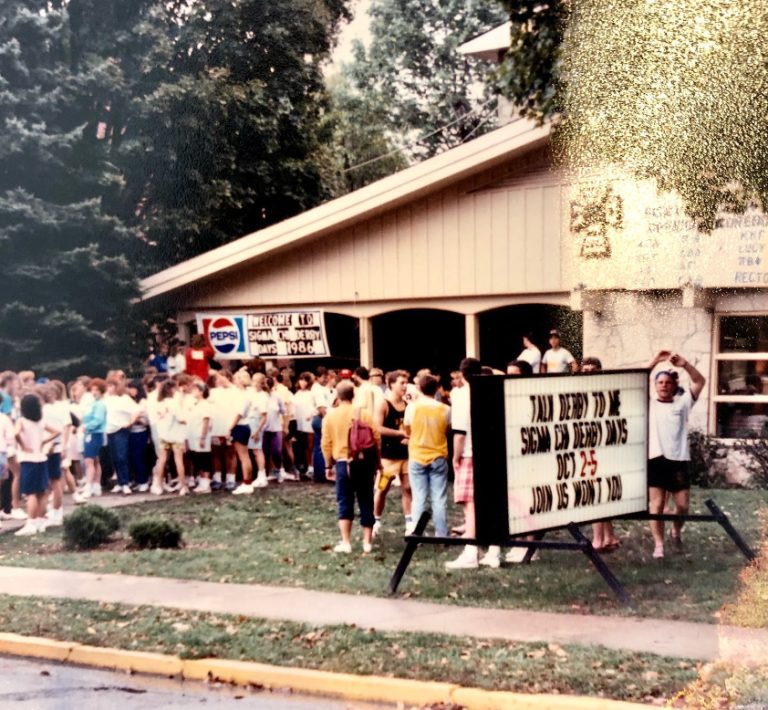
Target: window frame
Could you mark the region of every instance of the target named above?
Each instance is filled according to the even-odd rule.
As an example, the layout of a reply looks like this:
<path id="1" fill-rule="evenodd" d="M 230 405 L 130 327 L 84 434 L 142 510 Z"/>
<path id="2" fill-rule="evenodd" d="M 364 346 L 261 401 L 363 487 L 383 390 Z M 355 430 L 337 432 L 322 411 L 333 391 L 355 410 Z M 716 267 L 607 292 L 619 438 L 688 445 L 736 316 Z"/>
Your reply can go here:
<path id="1" fill-rule="evenodd" d="M 725 395 L 719 393 L 719 363 L 729 361 L 768 361 L 768 351 L 725 353 L 720 353 L 720 346 L 721 326 L 723 318 L 736 317 L 768 318 L 768 311 L 730 311 L 714 313 L 714 324 L 712 335 L 712 348 L 709 408 L 709 424 L 710 435 L 726 440 L 736 440 L 732 437 L 718 435 L 717 404 L 740 403 L 752 404 L 763 403 L 768 404 L 768 394 L 754 395 L 737 395 L 729 394 Z"/>

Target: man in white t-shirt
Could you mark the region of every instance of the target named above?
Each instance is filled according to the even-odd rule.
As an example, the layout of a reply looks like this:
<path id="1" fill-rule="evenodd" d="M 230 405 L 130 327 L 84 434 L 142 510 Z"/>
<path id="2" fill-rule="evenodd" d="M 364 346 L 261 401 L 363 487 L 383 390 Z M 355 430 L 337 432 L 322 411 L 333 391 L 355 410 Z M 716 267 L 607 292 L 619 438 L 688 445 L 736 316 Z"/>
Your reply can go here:
<path id="1" fill-rule="evenodd" d="M 689 509 L 690 497 L 690 477 L 688 467 L 690 459 L 688 440 L 688 417 L 706 382 L 704 376 L 681 355 L 665 350 L 658 353 L 650 363 L 649 369 L 653 370 L 660 362 L 668 361 L 675 367 L 681 368 L 690 376 L 690 385 L 688 390 L 679 391 L 678 381 L 673 370 L 660 370 L 653 375 L 653 390 L 649 400 L 648 445 L 648 457 L 649 513 L 662 514 L 669 495 L 673 495 L 678 515 L 686 515 Z M 653 557 L 659 559 L 664 557 L 664 521 L 651 520 L 650 526 L 654 541 Z M 675 521 L 671 533 L 671 539 L 674 547 L 680 549 L 682 545 L 681 534 L 683 523 Z"/>
<path id="2" fill-rule="evenodd" d="M 561 341 L 560 332 L 556 329 L 551 329 L 549 335 L 549 341 L 550 347 L 543 355 L 540 365 L 540 373 L 557 373 L 576 372 L 578 369 L 578 364 L 572 354 L 566 349 L 561 346 Z"/>
<path id="3" fill-rule="evenodd" d="M 527 362 L 531 365 L 534 374 L 538 374 L 540 371 L 540 367 L 542 356 L 540 349 L 532 342 L 532 333 L 528 332 L 522 338 L 524 347 L 523 351 L 518 355 L 517 360 L 523 360 Z"/>

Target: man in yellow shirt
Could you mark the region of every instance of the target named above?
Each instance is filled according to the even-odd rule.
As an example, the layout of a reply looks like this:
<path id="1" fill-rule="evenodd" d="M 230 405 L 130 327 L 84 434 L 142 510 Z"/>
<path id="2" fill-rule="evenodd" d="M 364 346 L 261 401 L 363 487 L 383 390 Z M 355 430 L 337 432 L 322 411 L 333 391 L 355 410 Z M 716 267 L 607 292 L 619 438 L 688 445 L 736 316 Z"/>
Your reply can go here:
<path id="1" fill-rule="evenodd" d="M 351 553 L 351 530 L 354 517 L 354 502 L 356 497 L 360 513 L 360 521 L 363 528 L 363 550 L 366 554 L 372 551 L 372 529 L 374 524 L 373 503 L 373 487 L 378 458 L 349 461 L 349 434 L 353 421 L 358 417 L 372 428 L 377 448 L 380 448 L 380 435 L 368 412 L 353 406 L 354 386 L 350 381 L 341 381 L 335 392 L 339 402 L 338 406 L 329 410 L 322 421 L 321 449 L 326 462 L 326 478 L 335 481 L 337 504 L 337 514 L 341 540 L 333 550 L 338 553 Z"/>
<path id="2" fill-rule="evenodd" d="M 430 499 L 436 536 L 444 537 L 448 535 L 447 514 L 448 443 L 447 436 L 450 426 L 450 407 L 437 401 L 435 397 L 439 384 L 438 379 L 431 375 L 423 375 L 418 382 L 421 396 L 407 406 L 404 417 L 404 428 L 408 436 L 409 472 L 413 497 L 412 512 L 412 519 L 417 522 L 427 506 L 427 500 Z"/>

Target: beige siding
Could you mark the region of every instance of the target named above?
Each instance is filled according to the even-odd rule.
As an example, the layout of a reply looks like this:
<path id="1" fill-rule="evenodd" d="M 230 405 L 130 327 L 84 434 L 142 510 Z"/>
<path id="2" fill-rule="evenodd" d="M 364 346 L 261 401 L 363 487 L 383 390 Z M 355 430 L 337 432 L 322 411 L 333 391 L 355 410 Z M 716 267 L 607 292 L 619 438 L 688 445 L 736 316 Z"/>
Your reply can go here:
<path id="1" fill-rule="evenodd" d="M 561 187 L 555 174 L 537 168 L 543 159 L 535 156 L 513 165 L 499 168 L 393 210 L 350 229 L 341 230 L 267 259 L 255 267 L 245 266 L 213 281 L 198 284 L 196 306 L 238 307 L 247 305 L 360 303 L 370 301 L 536 293 L 564 291 L 560 254 L 561 227 L 560 216 Z"/>

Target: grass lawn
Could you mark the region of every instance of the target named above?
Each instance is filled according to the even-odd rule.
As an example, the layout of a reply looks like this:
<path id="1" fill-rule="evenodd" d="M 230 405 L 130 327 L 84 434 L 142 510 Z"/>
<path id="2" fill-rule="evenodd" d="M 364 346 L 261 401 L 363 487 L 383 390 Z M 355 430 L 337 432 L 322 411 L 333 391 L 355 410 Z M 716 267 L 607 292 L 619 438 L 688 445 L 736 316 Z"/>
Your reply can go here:
<path id="1" fill-rule="evenodd" d="M 342 592 L 382 595 L 403 549 L 402 526 L 397 490 L 390 497 L 383 533 L 370 556 L 361 555 L 359 539 L 351 556 L 332 553 L 337 538 L 332 487 L 287 483 L 247 497 L 215 496 L 176 498 L 115 509 L 125 529 L 136 519 L 161 513 L 183 526 L 186 548 L 176 551 L 131 551 L 121 538 L 106 548 L 92 552 L 65 551 L 58 529 L 33 538 L 16 538 L 7 534 L 0 536 L 0 564 L 197 579 L 209 581 L 276 584 Z M 540 560 L 529 565 L 447 573 L 442 563 L 456 555 L 460 549 L 424 546 L 418 550 L 399 590 L 403 596 L 467 605 L 600 614 L 626 613 L 586 558 L 578 552 L 540 552 Z M 659 562 L 651 559 L 652 544 L 646 524 L 624 522 L 616 524 L 623 546 L 605 559 L 635 601 L 639 615 L 715 623 L 723 605 L 735 599 L 739 575 L 747 562 L 716 523 L 689 524 L 684 531 L 685 551 Z M 702 500 L 712 496 L 727 513 L 735 526 L 755 548 L 759 545 L 759 512 L 768 503 L 768 492 L 737 490 L 693 491 L 693 511 L 706 512 Z"/>
<path id="2" fill-rule="evenodd" d="M 384 633 L 347 626 L 317 627 L 232 616 L 66 600 L 48 600 L 0 595 L 0 627 L 19 633 L 103 646 L 167 653 L 190 658 L 217 657 L 358 674 L 390 675 L 403 678 L 448 681 L 467 686 L 531 693 L 564 693 L 657 703 L 670 698 L 697 679 L 697 666 L 689 662 L 647 654 L 620 652 L 602 648 L 488 641 L 433 634 Z"/>

